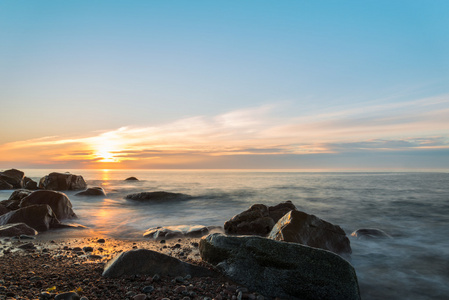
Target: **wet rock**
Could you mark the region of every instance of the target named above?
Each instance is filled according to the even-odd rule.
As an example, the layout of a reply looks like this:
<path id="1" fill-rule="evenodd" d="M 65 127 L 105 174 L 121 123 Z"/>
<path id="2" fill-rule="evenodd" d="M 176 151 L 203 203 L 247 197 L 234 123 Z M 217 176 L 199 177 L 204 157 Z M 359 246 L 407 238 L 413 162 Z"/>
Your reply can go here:
<path id="1" fill-rule="evenodd" d="M 51 229 L 49 228 L 55 227 L 60 223 L 50 206 L 44 204 L 39 205 L 33 205 L 18 209 L 5 214 L 0 216 L 0 225 L 3 225 L 15 223 L 24 223 L 33 228 L 39 232 L 45 231 Z"/>
<path id="2" fill-rule="evenodd" d="M 18 188 L 22 188 L 23 186 L 24 172 L 21 171 L 16 169 L 9 169 L 0 173 L 0 180 L 1 180 L 13 186 L 13 188 L 17 189 Z"/>
<path id="3" fill-rule="evenodd" d="M 129 177 L 124 180 L 126 181 L 140 181 L 135 177 Z"/>
<path id="4" fill-rule="evenodd" d="M 23 187 L 26 189 L 31 190 L 36 190 L 38 189 L 38 185 L 35 181 L 28 177 L 24 177 L 23 183 Z"/>
<path id="5" fill-rule="evenodd" d="M 18 248 L 21 249 L 27 250 L 36 249 L 36 248 L 33 243 L 24 243 L 26 244 L 19 245 Z"/>
<path id="6" fill-rule="evenodd" d="M 157 201 L 164 201 L 183 200 L 187 200 L 193 197 L 190 196 L 185 194 L 180 193 L 176 193 L 161 191 L 157 191 L 155 192 L 144 192 L 127 195 L 125 198 L 131 200 L 146 202 Z"/>
<path id="7" fill-rule="evenodd" d="M 83 190 L 87 188 L 87 185 L 82 176 L 68 173 L 60 173 L 54 172 L 41 178 L 39 184 L 39 188 L 49 190 L 63 191 L 66 190 Z"/>
<path id="8" fill-rule="evenodd" d="M 212 230 L 220 230 L 222 227 L 215 226 L 211 226 L 207 227 L 202 225 L 181 225 L 177 226 L 156 227 L 150 228 L 142 235 L 145 237 L 156 239 L 167 239 L 181 237 L 201 237 L 207 234 Z"/>
<path id="9" fill-rule="evenodd" d="M 10 210 L 16 210 L 20 208 L 20 200 L 2 200 L 4 201 L 0 201 L 0 204 Z"/>
<path id="10" fill-rule="evenodd" d="M 224 226 L 225 232 L 229 234 L 252 235 L 256 235 L 265 236 L 269 234 L 274 225 L 283 215 L 292 210 L 297 210 L 290 200 L 271 207 L 261 204 L 254 204 L 247 210 L 235 216 L 225 223 Z"/>
<path id="11" fill-rule="evenodd" d="M 24 235 L 27 236 L 27 235 L 32 236 L 36 235 L 39 233 L 37 231 L 24 223 L 10 223 L 12 224 L 1 225 L 0 228 L 0 237 L 11 237 Z"/>
<path id="12" fill-rule="evenodd" d="M 156 274 L 160 275 L 177 276 L 184 276 L 188 274 L 192 276 L 213 276 L 214 273 L 205 268 L 187 263 L 161 253 L 145 249 L 137 249 L 124 252 L 117 256 L 106 264 L 103 273 L 103 277 L 119 277 L 125 275 L 147 275 L 152 276 Z"/>
<path id="13" fill-rule="evenodd" d="M 105 243 L 105 239 L 101 239 L 103 238 L 99 239 L 98 238 L 97 243 Z"/>
<path id="14" fill-rule="evenodd" d="M 288 243 L 255 236 L 246 237 L 242 236 L 226 236 L 222 234 L 212 234 L 200 240 L 200 252 L 202 259 L 214 265 L 224 274 L 236 282 L 243 285 L 256 292 L 272 297 L 295 299 L 334 299 L 339 300 L 360 299 L 357 277 L 354 269 L 346 260 L 331 252 L 294 243 Z"/>
<path id="15" fill-rule="evenodd" d="M 11 211 L 11 209 L 7 208 L 7 207 L 0 203 L 0 215 L 2 215 Z"/>
<path id="16" fill-rule="evenodd" d="M 301 211 L 291 211 L 278 221 L 270 233 L 268 238 L 281 241 L 297 243 L 330 251 L 340 255 L 348 256 L 352 251 L 350 245 L 350 241 L 341 227 L 337 225 L 334 225 L 315 216 Z"/>
<path id="17" fill-rule="evenodd" d="M 87 247 L 83 247 L 83 251 L 86 252 L 93 252 L 94 248 L 93 250 L 93 247 L 85 246 Z"/>
<path id="18" fill-rule="evenodd" d="M 101 187 L 92 187 L 90 188 L 89 188 L 84 191 L 80 192 L 74 195 L 79 196 L 106 196 L 106 194 L 103 188 Z"/>
<path id="19" fill-rule="evenodd" d="M 77 293 L 73 292 L 65 292 L 67 293 L 63 293 L 56 295 L 54 299 L 57 300 L 80 300 L 80 296 Z"/>
<path id="20" fill-rule="evenodd" d="M 373 228 L 369 229 L 359 229 L 350 234 L 350 235 L 359 239 L 383 239 L 381 238 L 391 239 L 392 237 L 385 232 L 379 229 L 376 229 Z"/>
<path id="21" fill-rule="evenodd" d="M 8 183 L 9 182 L 3 181 L 5 180 L 0 179 L 0 190 L 8 190 L 13 189 L 13 185 Z"/>
<path id="22" fill-rule="evenodd" d="M 52 209 L 56 216 L 59 220 L 76 218 L 76 215 L 72 209 L 72 205 L 68 197 L 64 193 L 60 192 L 45 190 L 37 191 L 32 193 L 28 196 L 22 199 L 20 203 L 20 207 L 26 207 L 31 205 L 40 204 L 45 204 L 49 205 Z"/>
<path id="23" fill-rule="evenodd" d="M 21 200 L 26 197 L 30 195 L 33 191 L 26 189 L 18 189 L 13 192 L 8 199 L 9 200 Z"/>

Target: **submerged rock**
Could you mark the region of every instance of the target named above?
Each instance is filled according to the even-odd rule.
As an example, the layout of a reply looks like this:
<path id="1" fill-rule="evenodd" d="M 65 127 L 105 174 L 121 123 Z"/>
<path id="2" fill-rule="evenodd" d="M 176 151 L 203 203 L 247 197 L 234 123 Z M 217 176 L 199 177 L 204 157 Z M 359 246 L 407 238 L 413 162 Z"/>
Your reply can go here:
<path id="1" fill-rule="evenodd" d="M 124 180 L 126 181 L 140 181 L 135 177 L 129 177 Z"/>
<path id="2" fill-rule="evenodd" d="M 81 175 L 76 175 L 68 173 L 60 173 L 54 172 L 41 178 L 39 184 L 39 188 L 49 190 L 63 191 L 66 190 L 82 190 L 88 188 L 86 183 Z"/>
<path id="3" fill-rule="evenodd" d="M 163 276 L 184 276 L 188 275 L 195 276 L 212 276 L 216 274 L 206 268 L 187 263 L 170 256 L 150 250 L 144 249 L 125 251 L 108 262 L 105 267 L 102 275 L 105 277 L 118 277 L 126 275 L 147 275 L 152 276 L 156 274 Z"/>
<path id="4" fill-rule="evenodd" d="M 37 231 L 24 223 L 13 223 L 11 224 L 1 225 L 0 228 L 0 237 L 11 237 L 24 235 L 31 236 L 37 235 L 38 233 Z"/>
<path id="5" fill-rule="evenodd" d="M 199 248 L 202 259 L 214 265 L 224 274 L 238 283 L 266 296 L 288 299 L 331 299 L 340 300 L 360 299 L 360 293 L 356 274 L 354 269 L 346 260 L 331 252 L 294 243 L 288 243 L 255 236 L 226 236 L 222 234 L 212 234 L 200 240 Z"/>
<path id="6" fill-rule="evenodd" d="M 155 239 L 167 239 L 179 237 L 201 237 L 207 234 L 212 230 L 220 230 L 222 227 L 215 226 L 211 226 L 207 227 L 202 225 L 180 225 L 176 226 L 157 227 L 149 228 L 142 236 Z"/>
<path id="7" fill-rule="evenodd" d="M 286 201 L 274 206 L 268 206 L 261 204 L 254 204 L 247 210 L 235 216 L 226 222 L 224 225 L 225 232 L 229 234 L 252 235 L 256 235 L 265 236 L 269 234 L 276 222 L 285 214 L 292 210 L 296 210 L 296 208 L 291 201 Z"/>
<path id="8" fill-rule="evenodd" d="M 24 187 L 23 186 L 24 174 L 25 173 L 21 171 L 16 169 L 9 169 L 0 173 L 0 180 L 1 180 L 11 185 L 15 189 Z"/>
<path id="9" fill-rule="evenodd" d="M 101 187 L 92 187 L 90 188 L 89 188 L 84 191 L 80 192 L 74 195 L 79 196 L 106 196 L 106 194 L 103 188 Z"/>
<path id="10" fill-rule="evenodd" d="M 33 228 L 39 232 L 45 231 L 51 228 L 56 226 L 60 223 L 50 206 L 45 204 L 41 204 L 39 205 L 33 205 L 18 209 L 5 214 L 0 216 L 0 225 L 3 225 L 15 223 L 24 223 Z"/>
<path id="11" fill-rule="evenodd" d="M 20 203 L 20 207 L 26 207 L 31 205 L 40 204 L 45 204 L 49 205 L 52 209 L 56 216 L 59 220 L 76 218 L 76 215 L 72 209 L 72 205 L 69 199 L 65 194 L 61 192 L 45 190 L 37 191 L 32 193 L 28 196 L 22 199 Z"/>
<path id="12" fill-rule="evenodd" d="M 337 225 L 334 225 L 315 216 L 301 211 L 290 211 L 276 223 L 269 235 L 270 239 L 301 244 L 330 251 L 340 255 L 349 255 L 352 251 L 350 245 L 350 241 L 341 227 Z"/>
<path id="13" fill-rule="evenodd" d="M 125 198 L 130 200 L 141 201 L 162 201 L 183 200 L 187 200 L 191 198 L 193 198 L 189 195 L 180 193 L 176 193 L 161 191 L 156 191 L 154 192 L 144 192 L 127 195 Z"/>
<path id="14" fill-rule="evenodd" d="M 384 238 L 391 239 L 392 237 L 385 232 L 379 229 L 370 228 L 372 229 L 359 229 L 355 231 L 350 235 L 359 239 L 380 239 Z"/>

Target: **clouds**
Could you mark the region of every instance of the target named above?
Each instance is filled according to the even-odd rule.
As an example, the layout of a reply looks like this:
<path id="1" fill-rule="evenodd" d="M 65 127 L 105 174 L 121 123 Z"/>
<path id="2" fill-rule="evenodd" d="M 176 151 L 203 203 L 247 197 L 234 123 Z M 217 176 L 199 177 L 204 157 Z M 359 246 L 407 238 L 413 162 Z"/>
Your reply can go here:
<path id="1" fill-rule="evenodd" d="M 1 145 L 0 152 L 3 163 L 20 161 L 25 164 L 38 165 L 52 164 L 85 167 L 100 167 L 104 165 L 126 167 L 140 167 L 188 165 L 194 168 L 195 164 L 214 167 L 221 157 L 230 156 L 238 157 L 261 156 L 322 155 L 342 155 L 347 153 L 366 152 L 416 151 L 449 148 L 449 95 L 438 97 L 391 104 L 375 105 L 336 110 L 330 113 L 325 111 L 311 111 L 306 114 L 299 112 L 290 118 L 279 112 L 289 107 L 276 105 L 268 105 L 231 111 L 215 116 L 194 116 L 155 126 L 143 127 L 126 126 L 113 130 L 94 133 L 80 137 L 61 138 L 53 136 L 9 143 Z"/>

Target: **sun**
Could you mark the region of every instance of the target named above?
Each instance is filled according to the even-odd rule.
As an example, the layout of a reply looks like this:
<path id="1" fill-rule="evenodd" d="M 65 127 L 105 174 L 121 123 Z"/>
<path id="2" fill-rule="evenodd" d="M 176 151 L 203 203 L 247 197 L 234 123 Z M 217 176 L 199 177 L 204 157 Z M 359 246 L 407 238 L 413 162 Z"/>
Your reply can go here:
<path id="1" fill-rule="evenodd" d="M 95 154 L 98 159 L 99 159 L 98 162 L 119 162 L 120 160 L 116 157 L 114 155 L 111 151 L 102 149 L 104 150 L 98 150 Z"/>

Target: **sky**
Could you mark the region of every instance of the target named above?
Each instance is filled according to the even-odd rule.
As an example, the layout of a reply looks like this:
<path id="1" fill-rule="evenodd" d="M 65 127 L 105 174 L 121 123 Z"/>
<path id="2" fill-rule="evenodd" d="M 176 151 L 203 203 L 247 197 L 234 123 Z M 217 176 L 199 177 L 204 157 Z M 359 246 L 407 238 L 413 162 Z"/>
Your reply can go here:
<path id="1" fill-rule="evenodd" d="M 262 1 L 0 1 L 0 168 L 51 168 L 264 169 L 352 170 L 405 169 L 422 170 L 433 169 L 449 171 L 449 1 Z"/>

